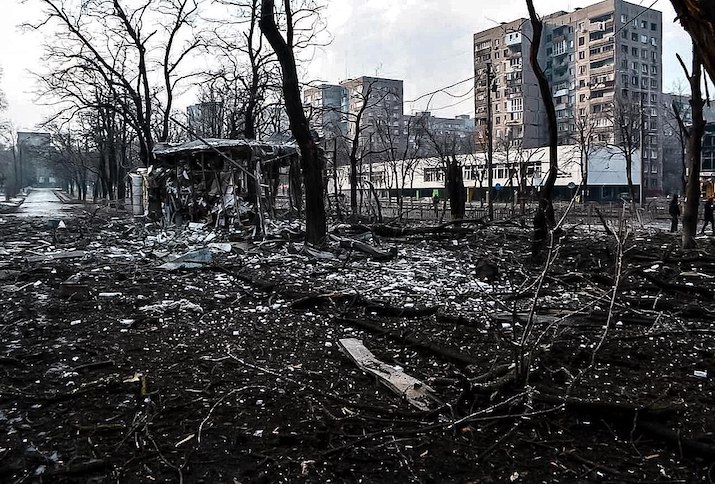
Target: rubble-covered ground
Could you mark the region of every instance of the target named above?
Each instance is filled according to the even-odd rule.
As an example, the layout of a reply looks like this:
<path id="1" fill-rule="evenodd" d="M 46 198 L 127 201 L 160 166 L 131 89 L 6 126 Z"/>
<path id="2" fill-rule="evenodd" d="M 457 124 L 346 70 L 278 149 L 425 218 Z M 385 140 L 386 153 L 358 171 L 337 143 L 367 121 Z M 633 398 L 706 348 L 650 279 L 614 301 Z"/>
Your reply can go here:
<path id="1" fill-rule="evenodd" d="M 359 227 L 337 227 L 324 251 L 305 251 L 296 224 L 271 224 L 272 238 L 262 241 L 200 228 L 164 229 L 99 212 L 64 219 L 66 228 L 54 229 L 47 219 L 0 215 L 0 482 L 584 482 L 711 482 L 715 479 L 714 342 L 715 257 L 710 237 L 699 238 L 699 251 L 682 252 L 674 235 L 641 228 L 624 237 L 622 267 L 616 238 L 603 231 L 566 230 L 549 266 L 530 262 L 530 231 L 514 224 L 450 226 L 434 234 L 379 238 Z M 377 358 L 424 382 L 436 395 L 430 410 L 421 410 L 367 376 L 340 350 L 340 338 L 359 338 Z M 532 356 L 528 380 L 513 379 L 519 349 Z M 372 258 L 344 241 L 360 241 L 380 251 Z"/>

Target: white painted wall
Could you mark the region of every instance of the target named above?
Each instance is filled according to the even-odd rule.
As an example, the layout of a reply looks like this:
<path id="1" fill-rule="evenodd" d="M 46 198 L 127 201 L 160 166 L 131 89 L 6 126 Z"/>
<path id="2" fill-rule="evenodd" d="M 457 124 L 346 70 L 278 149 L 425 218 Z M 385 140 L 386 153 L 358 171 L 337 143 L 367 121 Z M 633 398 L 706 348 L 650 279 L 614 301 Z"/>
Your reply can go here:
<path id="1" fill-rule="evenodd" d="M 437 158 L 428 158 L 414 161 L 410 160 L 393 163 L 389 162 L 374 163 L 371 168 L 376 189 L 421 189 L 444 188 L 444 180 L 438 181 L 425 181 L 425 171 L 441 168 L 441 161 Z M 589 155 L 589 186 L 594 187 L 622 186 L 627 185 L 625 157 L 617 148 L 610 146 L 597 149 Z M 544 184 L 549 168 L 549 156 L 548 147 L 525 150 L 520 154 L 515 151 L 509 154 L 509 161 L 503 152 L 494 152 L 494 183 L 505 187 L 510 184 L 509 178 L 496 176 L 502 171 L 506 172 L 506 166 L 519 162 L 532 162 L 540 169 L 540 175 L 527 177 L 527 185 L 538 186 Z M 565 145 L 558 148 L 559 171 L 556 187 L 565 187 L 572 183 L 579 185 L 581 181 L 581 151 L 578 145 Z M 486 155 L 482 153 L 457 156 L 462 166 L 476 165 L 478 170 L 486 165 Z M 338 180 L 339 190 L 350 191 L 349 174 L 349 165 L 338 168 Z M 640 186 L 640 154 L 637 150 L 633 155 L 632 179 L 635 186 Z M 464 181 L 466 187 L 487 187 L 487 178 L 485 173 L 481 186 L 478 179 L 466 177 Z M 370 167 L 364 164 L 361 168 L 363 180 L 369 179 Z M 329 183 L 332 190 L 333 184 L 331 176 Z M 403 183 L 403 173 L 407 174 Z"/>

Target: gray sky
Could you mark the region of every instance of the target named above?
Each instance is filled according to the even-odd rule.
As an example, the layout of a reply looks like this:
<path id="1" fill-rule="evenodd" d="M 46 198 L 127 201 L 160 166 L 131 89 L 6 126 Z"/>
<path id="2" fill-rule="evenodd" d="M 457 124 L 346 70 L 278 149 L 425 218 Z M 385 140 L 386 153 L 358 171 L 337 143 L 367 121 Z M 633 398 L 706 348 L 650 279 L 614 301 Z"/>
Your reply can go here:
<path id="1" fill-rule="evenodd" d="M 423 94 L 473 76 L 472 51 L 472 33 L 527 15 L 525 0 L 331 0 L 325 14 L 333 40 L 330 45 L 319 50 L 308 68 L 308 77 L 334 83 L 346 78 L 367 75 L 404 79 L 405 100 L 412 100 Z M 18 0 L 0 0 L 4 6 L 0 20 L 0 65 L 3 69 L 2 88 L 5 92 L 10 106 L 6 114 L 19 129 L 32 129 L 52 108 L 34 103 L 34 81 L 30 72 L 41 66 L 41 35 L 22 31 L 16 26 L 37 14 L 37 4 L 31 1 L 24 5 Z M 683 76 L 674 54 L 679 51 L 688 63 L 690 48 L 689 38 L 678 24 L 672 22 L 675 15 L 669 0 L 658 0 L 653 8 L 663 12 L 664 24 L 663 54 L 665 90 L 670 90 Z M 405 112 L 429 108 L 437 115 L 473 114 L 472 83 L 466 82 L 448 90 L 454 97 L 442 94 L 434 96 L 428 107 L 425 99 L 418 103 L 406 103 Z M 582 7 L 595 2 L 591 0 L 535 0 L 536 10 L 542 14 Z M 650 5 L 653 0 L 633 0 L 635 4 Z"/>

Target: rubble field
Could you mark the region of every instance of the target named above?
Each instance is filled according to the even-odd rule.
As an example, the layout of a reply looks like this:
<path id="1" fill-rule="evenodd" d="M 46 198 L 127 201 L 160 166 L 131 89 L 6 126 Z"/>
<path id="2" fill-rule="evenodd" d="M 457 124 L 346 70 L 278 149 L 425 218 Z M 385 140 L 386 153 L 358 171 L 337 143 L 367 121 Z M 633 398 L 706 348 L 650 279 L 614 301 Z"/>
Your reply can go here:
<path id="1" fill-rule="evenodd" d="M 513 223 L 448 225 L 435 230 L 385 234 L 366 226 L 336 225 L 322 250 L 304 248 L 298 222 L 268 222 L 268 238 L 253 241 L 249 231 L 226 234 L 195 223 L 183 228 L 163 228 L 128 218 L 110 216 L 101 211 L 65 217 L 61 228 L 41 218 L 0 217 L 0 482 L 208 482 L 712 482 L 715 477 L 715 384 L 715 307 L 715 250 L 710 237 L 699 238 L 699 251 L 681 251 L 675 235 L 641 228 L 621 232 L 567 227 L 546 262 L 530 262 L 530 230 Z M 350 346 L 373 358 L 361 367 Z"/>

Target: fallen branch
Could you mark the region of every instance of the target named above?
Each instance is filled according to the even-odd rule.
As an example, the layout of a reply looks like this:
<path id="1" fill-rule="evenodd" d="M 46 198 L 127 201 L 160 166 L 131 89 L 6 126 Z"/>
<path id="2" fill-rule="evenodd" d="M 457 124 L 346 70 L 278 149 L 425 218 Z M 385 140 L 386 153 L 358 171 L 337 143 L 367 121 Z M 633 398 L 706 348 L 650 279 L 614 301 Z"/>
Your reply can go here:
<path id="1" fill-rule="evenodd" d="M 434 344 L 425 342 L 413 337 L 400 335 L 396 334 L 392 331 L 385 328 L 378 324 L 353 318 L 335 318 L 335 322 L 346 325 L 361 328 L 380 335 L 385 336 L 397 341 L 408 344 L 410 348 L 424 351 L 441 357 L 451 362 L 463 365 L 470 365 L 476 363 L 473 359 L 463 354 L 449 348 Z"/>

